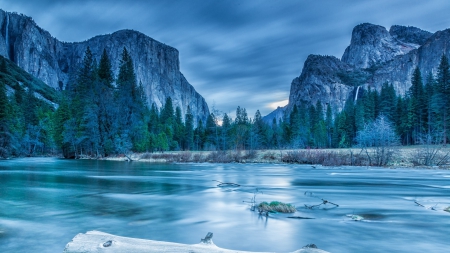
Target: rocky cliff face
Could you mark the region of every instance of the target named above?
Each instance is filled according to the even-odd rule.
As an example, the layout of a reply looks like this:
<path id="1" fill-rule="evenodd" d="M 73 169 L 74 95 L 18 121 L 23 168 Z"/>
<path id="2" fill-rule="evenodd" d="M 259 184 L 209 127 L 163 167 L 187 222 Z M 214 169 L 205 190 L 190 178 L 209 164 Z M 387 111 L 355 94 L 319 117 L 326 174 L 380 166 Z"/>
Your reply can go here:
<path id="1" fill-rule="evenodd" d="M 406 54 L 395 57 L 389 62 L 385 63 L 375 70 L 371 84 L 369 84 L 378 89 L 385 81 L 393 84 L 397 94 L 404 95 L 408 91 L 411 86 L 411 79 L 413 71 L 417 66 L 421 71 L 423 79 L 430 73 L 436 76 L 438 65 L 443 54 L 448 55 L 450 54 L 450 47 L 446 45 L 450 44 L 450 29 L 445 29 L 447 30 L 437 32 L 428 38 L 418 49 L 413 50 Z"/>
<path id="2" fill-rule="evenodd" d="M 263 121 L 267 124 L 272 125 L 273 123 L 273 118 L 274 120 L 275 118 L 277 125 L 281 118 L 282 120 L 285 114 L 286 106 L 282 107 L 279 107 L 267 115 L 263 117 Z"/>
<path id="3" fill-rule="evenodd" d="M 365 23 L 357 26 L 353 29 L 351 41 L 350 45 L 346 49 L 342 57 L 342 61 L 357 68 L 368 68 L 376 64 L 380 64 L 388 61 L 392 59 L 396 56 L 405 54 L 412 50 L 418 48 L 417 44 L 403 42 L 397 39 L 388 32 L 384 27 L 367 23 Z"/>
<path id="4" fill-rule="evenodd" d="M 353 29 L 351 43 L 346 49 L 341 60 L 328 56 L 309 56 L 305 62 L 301 75 L 292 81 L 289 103 L 286 107 L 286 113 L 290 113 L 294 105 L 304 101 L 315 105 L 319 100 L 325 109 L 328 103 L 332 106 L 333 111 L 341 111 L 347 99 L 355 99 L 358 87 L 369 88 L 380 90 L 384 82 L 392 83 L 397 93 L 404 96 L 411 86 L 411 77 L 415 68 L 419 67 L 424 78 L 430 73 L 436 75 L 440 59 L 443 54 L 450 55 L 450 29 L 439 31 L 433 34 L 415 27 L 397 26 L 392 26 L 388 32 L 384 27 L 366 23 L 357 26 Z"/>
<path id="5" fill-rule="evenodd" d="M 286 110 L 290 112 L 295 104 L 299 104 L 301 102 L 308 102 L 315 105 L 319 101 L 325 105 L 330 104 L 332 108 L 336 108 L 338 110 L 342 110 L 349 93 L 355 88 L 344 83 L 339 76 L 339 74 L 352 70 L 349 65 L 332 56 L 309 55 L 304 64 L 303 70 L 300 76 L 296 78 L 292 81 L 289 100 Z"/>
<path id="6" fill-rule="evenodd" d="M 97 36 L 84 42 L 70 43 L 62 42 L 53 37 L 46 31 L 37 26 L 31 18 L 14 13 L 10 13 L 0 10 L 0 25 L 1 29 L 0 40 L 0 54 L 13 61 L 26 71 L 56 89 L 64 88 L 71 79 L 82 60 L 88 45 L 98 62 L 102 53 L 105 48 L 111 60 L 114 73 L 118 75 L 119 63 L 124 46 L 128 50 L 134 62 L 134 66 L 138 82 L 142 82 L 149 105 L 154 102 L 159 108 L 163 105 L 167 97 L 171 96 L 174 106 L 180 107 L 184 116 L 189 105 L 196 119 L 202 119 L 204 123 L 210 111 L 203 97 L 196 92 L 179 70 L 179 54 L 176 49 L 159 42 L 139 32 L 130 30 L 123 30 L 107 35 Z"/>
<path id="7" fill-rule="evenodd" d="M 394 38 L 405 43 L 410 43 L 414 44 L 419 45 L 419 46 L 424 44 L 428 38 L 430 38 L 433 34 L 427 31 L 422 30 L 418 28 L 410 26 L 408 26 L 392 25 L 389 31 L 389 34 Z"/>

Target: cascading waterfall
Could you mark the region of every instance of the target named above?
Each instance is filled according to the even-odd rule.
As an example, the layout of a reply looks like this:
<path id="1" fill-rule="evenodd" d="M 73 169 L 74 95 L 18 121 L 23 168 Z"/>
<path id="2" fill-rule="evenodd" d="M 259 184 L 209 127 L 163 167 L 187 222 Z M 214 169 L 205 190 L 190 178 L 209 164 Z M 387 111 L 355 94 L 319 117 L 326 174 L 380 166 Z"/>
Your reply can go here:
<path id="1" fill-rule="evenodd" d="M 360 86 L 358 86 L 356 92 L 354 102 L 356 103 L 358 97 L 358 93 L 360 88 Z"/>
<path id="2" fill-rule="evenodd" d="M 5 35 L 6 45 L 7 55 L 9 56 L 10 51 L 9 46 L 9 18 L 8 12 L 4 12 L 6 13 L 6 22 Z"/>

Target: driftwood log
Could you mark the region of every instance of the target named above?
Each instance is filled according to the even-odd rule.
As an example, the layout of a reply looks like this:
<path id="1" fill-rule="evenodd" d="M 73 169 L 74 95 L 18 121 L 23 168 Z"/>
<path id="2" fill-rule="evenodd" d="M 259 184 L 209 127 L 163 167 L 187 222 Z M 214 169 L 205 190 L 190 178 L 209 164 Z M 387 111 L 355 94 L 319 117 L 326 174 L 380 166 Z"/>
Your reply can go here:
<path id="1" fill-rule="evenodd" d="M 256 252 L 242 251 L 223 249 L 216 246 L 212 241 L 213 233 L 208 233 L 206 237 L 202 239 L 200 243 L 191 245 L 168 242 L 148 240 L 124 237 L 114 235 L 97 231 L 90 231 L 85 234 L 81 233 L 75 236 L 66 246 L 63 252 L 66 253 L 99 253 L 116 252 L 139 253 L 154 253 L 158 252 L 189 253 L 195 252 L 196 253 L 258 253 Z M 291 253 L 328 253 L 328 252 L 315 248 L 316 245 L 310 244 L 303 248 Z M 267 252 L 258 252 L 261 253 L 269 253 Z"/>

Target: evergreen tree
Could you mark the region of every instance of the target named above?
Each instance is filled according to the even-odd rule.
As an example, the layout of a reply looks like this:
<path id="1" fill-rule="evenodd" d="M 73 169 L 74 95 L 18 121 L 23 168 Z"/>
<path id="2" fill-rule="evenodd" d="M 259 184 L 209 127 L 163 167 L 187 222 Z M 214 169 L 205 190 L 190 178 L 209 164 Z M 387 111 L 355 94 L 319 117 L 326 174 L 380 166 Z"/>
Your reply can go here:
<path id="1" fill-rule="evenodd" d="M 418 67 L 416 67 L 411 80 L 412 85 L 408 93 L 410 97 L 411 101 L 411 123 L 413 131 L 412 136 L 413 144 L 417 143 L 419 136 L 423 133 L 425 126 L 424 122 L 425 120 L 425 113 L 424 109 L 426 109 L 423 84 L 421 73 Z"/>
<path id="2" fill-rule="evenodd" d="M 165 103 L 165 104 L 161 112 L 160 119 L 161 124 L 172 125 L 174 120 L 174 111 L 171 97 L 167 97 Z"/>
<path id="3" fill-rule="evenodd" d="M 9 108 L 9 102 L 8 97 L 6 91 L 6 87 L 2 80 L 1 82 L 0 80 L 0 157 L 8 157 L 11 151 L 12 137 L 10 133 L 8 118 Z"/>
<path id="4" fill-rule="evenodd" d="M 434 101 L 433 106 L 435 111 L 438 115 L 438 124 L 443 131 L 443 135 L 444 145 L 447 141 L 447 131 L 450 112 L 450 66 L 446 55 L 442 55 L 440 63 L 438 67 L 436 92 L 434 95 Z"/>
<path id="5" fill-rule="evenodd" d="M 249 143 L 249 127 L 250 129 L 249 123 L 249 121 L 245 107 L 241 109 L 239 105 L 236 110 L 236 118 L 233 127 L 234 149 L 239 150 L 246 149 L 246 144 Z"/>
<path id="6" fill-rule="evenodd" d="M 8 72 L 8 71 L 5 58 L 4 57 L 0 57 L 0 73 L 4 73 L 7 74 Z"/>
<path id="7" fill-rule="evenodd" d="M 142 89 L 138 87 L 134 70 L 132 59 L 126 48 L 123 49 L 122 58 L 120 64 L 118 77 L 116 82 L 117 86 L 117 95 L 116 95 L 118 110 L 118 119 L 119 133 L 116 138 L 120 139 L 116 142 L 121 145 L 117 145 L 118 151 L 124 153 L 129 151 L 132 146 L 136 147 L 135 143 L 139 142 L 143 135 L 147 137 L 147 134 L 141 132 L 149 129 L 141 127 L 148 123 L 144 122 L 145 106 L 143 99 Z M 172 134 L 173 136 L 173 130 L 169 129 Z"/>
<path id="8" fill-rule="evenodd" d="M 217 127 L 215 117 L 216 116 L 212 113 L 210 113 L 207 118 L 205 132 L 205 136 L 208 147 L 208 149 L 212 150 L 216 149 L 217 143 L 216 144 L 217 137 L 216 139 L 217 133 Z"/>
<path id="9" fill-rule="evenodd" d="M 101 57 L 98 69 L 98 76 L 103 82 L 107 87 L 112 88 L 112 85 L 114 81 L 114 75 L 113 75 L 111 62 L 107 53 L 105 49 L 104 49 Z"/>
<path id="10" fill-rule="evenodd" d="M 178 148 L 183 148 L 183 145 L 185 137 L 185 132 L 184 125 L 182 120 L 182 116 L 180 107 L 177 106 L 175 111 L 175 115 L 174 134 L 174 141 L 178 142 L 177 143 Z"/>
<path id="11" fill-rule="evenodd" d="M 190 150 L 194 149 L 194 118 L 191 112 L 190 106 L 187 107 L 187 112 L 185 116 L 185 148 L 186 150 Z"/>
<path id="12" fill-rule="evenodd" d="M 327 147 L 330 148 L 332 147 L 333 123 L 332 114 L 332 110 L 330 104 L 327 104 L 326 117 L 325 121 L 326 125 L 327 133 Z"/>
<path id="13" fill-rule="evenodd" d="M 426 82 L 424 99 L 426 104 L 425 112 L 426 110 L 426 130 L 428 135 L 431 135 L 431 131 L 434 127 L 434 120 L 432 108 L 432 99 L 434 95 L 435 89 L 436 83 L 435 85 L 435 80 L 431 72 L 427 74 Z"/>
<path id="14" fill-rule="evenodd" d="M 379 104 L 379 113 L 386 116 L 388 120 L 393 121 L 395 115 L 392 113 L 395 111 L 396 105 L 395 107 L 396 97 L 395 90 L 392 84 L 385 82 L 382 86 L 379 99 L 380 103 Z"/>
<path id="15" fill-rule="evenodd" d="M 202 150 L 204 149 L 205 137 L 205 131 L 204 126 L 202 120 L 199 120 L 197 126 L 197 127 L 194 131 L 194 141 L 195 149 L 198 150 Z"/>
<path id="16" fill-rule="evenodd" d="M 268 128 L 266 124 L 264 122 L 262 118 L 261 114 L 259 110 L 257 110 L 254 117 L 253 124 L 252 132 L 253 132 L 251 140 L 251 147 L 253 147 L 253 149 L 258 149 L 266 147 L 269 145 L 269 139 Z"/>
<path id="17" fill-rule="evenodd" d="M 231 120 L 227 114 L 225 113 L 223 116 L 222 120 L 222 124 L 220 133 L 220 137 L 221 149 L 224 150 L 228 150 L 230 147 L 230 137 L 231 139 L 230 132 L 232 127 L 231 124 Z"/>

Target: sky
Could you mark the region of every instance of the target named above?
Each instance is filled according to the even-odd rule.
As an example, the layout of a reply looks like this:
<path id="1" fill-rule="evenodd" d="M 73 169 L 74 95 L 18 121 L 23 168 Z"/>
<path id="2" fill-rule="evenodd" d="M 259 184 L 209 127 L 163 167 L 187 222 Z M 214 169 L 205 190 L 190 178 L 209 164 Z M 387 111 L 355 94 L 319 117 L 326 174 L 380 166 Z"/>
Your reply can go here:
<path id="1" fill-rule="evenodd" d="M 233 115 L 238 106 L 245 108 L 251 118 L 258 108 L 263 116 L 274 110 L 278 105 L 282 106 L 288 102 L 291 81 L 301 74 L 304 62 L 309 54 L 331 55 L 340 58 L 350 42 L 353 26 L 366 22 L 381 25 L 389 29 L 391 25 L 401 25 L 414 26 L 432 32 L 450 28 L 450 1 L 442 0 L 417 1 L 413 0 L 378 0 L 374 1 L 354 0 L 317 0 L 313 1 L 299 0 L 120 0 L 66 0 L 62 1 L 50 0 L 0 0 L 0 8 L 9 12 L 17 12 L 32 17 L 39 26 L 61 41 L 72 42 L 83 41 L 100 34 L 108 34 L 123 29 L 131 29 L 139 31 L 158 41 L 179 49 L 181 71 L 194 88 L 205 98 L 210 108 Z"/>

